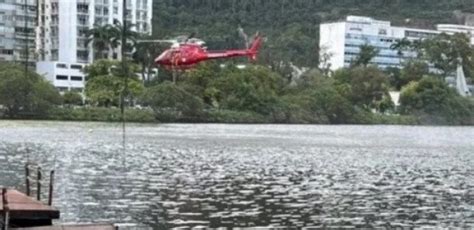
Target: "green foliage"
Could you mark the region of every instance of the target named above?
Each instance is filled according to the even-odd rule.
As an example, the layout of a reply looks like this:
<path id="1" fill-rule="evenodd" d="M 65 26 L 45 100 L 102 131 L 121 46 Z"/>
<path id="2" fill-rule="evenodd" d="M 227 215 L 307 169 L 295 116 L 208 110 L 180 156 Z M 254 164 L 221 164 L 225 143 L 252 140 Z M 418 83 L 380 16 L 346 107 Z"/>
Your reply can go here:
<path id="1" fill-rule="evenodd" d="M 401 69 L 400 69 L 396 67 L 387 67 L 384 71 L 385 75 L 387 75 L 388 79 L 389 82 L 391 87 L 396 90 L 400 90 L 402 86 L 403 83 L 401 77 Z"/>
<path id="2" fill-rule="evenodd" d="M 359 54 L 351 64 L 354 67 L 362 66 L 366 67 L 374 57 L 376 57 L 380 51 L 375 47 L 367 44 L 366 44 L 359 46 L 360 51 Z"/>
<path id="3" fill-rule="evenodd" d="M 91 43 L 94 48 L 95 53 L 94 54 L 95 58 L 98 59 L 103 59 L 107 58 L 107 53 L 109 49 L 114 47 L 113 43 L 112 45 L 112 40 L 114 36 L 114 28 L 110 25 L 94 25 L 94 27 L 86 31 L 86 35 L 87 39 L 85 44 L 86 46 Z"/>
<path id="4" fill-rule="evenodd" d="M 412 82 L 403 88 L 400 99 L 401 105 L 401 112 L 405 114 L 414 114 L 420 117 L 423 122 L 429 124 L 441 124 L 470 125 L 474 124 L 474 103 L 472 100 L 461 97 L 451 88 L 444 82 L 438 79 L 431 77 L 426 77 L 418 82 Z"/>
<path id="5" fill-rule="evenodd" d="M 117 24 L 96 25 L 92 28 L 86 31 L 86 35 L 87 39 L 85 44 L 86 46 L 91 43 L 94 48 L 95 53 L 94 54 L 96 60 L 101 59 L 106 59 L 108 55 L 109 50 L 112 49 L 117 48 L 121 43 L 122 36 L 125 35 L 125 39 L 127 43 L 125 47 L 125 51 L 132 51 L 132 47 L 135 45 L 138 33 L 133 30 L 134 25 L 128 23 L 125 29 L 121 23 L 115 23 Z"/>
<path id="6" fill-rule="evenodd" d="M 211 85 L 215 90 L 212 93 L 216 99 L 219 106 L 219 108 L 231 110 L 244 111 L 253 111 L 265 115 L 270 114 L 275 103 L 277 103 L 277 96 L 278 90 L 281 86 L 281 77 L 271 71 L 267 68 L 260 66 L 251 66 L 241 70 L 235 69 L 220 77 L 214 80 Z"/>
<path id="7" fill-rule="evenodd" d="M 7 116 L 11 118 L 28 117 L 40 117 L 45 116 L 52 107 L 61 103 L 61 97 L 55 88 L 49 83 L 36 73 L 29 71 L 26 76 L 23 67 L 21 66 L 10 64 L 0 64 L 0 103 L 3 107 Z"/>
<path id="8" fill-rule="evenodd" d="M 70 92 L 65 92 L 62 96 L 63 100 L 63 104 L 65 105 L 72 106 L 76 106 L 83 105 L 83 99 L 82 95 L 76 92 L 68 91 Z"/>
<path id="9" fill-rule="evenodd" d="M 271 122 L 264 116 L 257 113 L 251 112 L 234 111 L 228 110 L 210 110 L 212 111 L 207 111 L 205 112 L 205 116 L 202 121 L 204 122 L 215 123 L 266 123 Z"/>
<path id="10" fill-rule="evenodd" d="M 152 79 L 152 75 L 151 71 L 155 66 L 154 60 L 165 48 L 163 44 L 155 43 L 148 43 L 142 42 L 144 43 L 138 43 L 135 45 L 136 51 L 134 52 L 132 57 L 134 62 L 140 65 L 140 73 L 142 78 L 146 84 Z M 144 40 L 151 39 L 151 37 L 147 36 L 140 38 Z"/>
<path id="11" fill-rule="evenodd" d="M 85 68 L 85 72 L 88 80 L 86 84 L 85 91 L 89 103 L 100 106 L 115 106 L 119 105 L 120 96 L 123 92 L 125 86 L 125 82 L 123 72 L 121 72 L 121 63 L 117 61 L 103 60 L 99 60 Z M 127 99 L 131 101 L 139 96 L 143 90 L 143 86 L 136 75 L 132 74 L 127 81 L 128 91 Z M 137 65 L 131 65 L 129 67 L 132 71 L 137 69 Z"/>
<path id="12" fill-rule="evenodd" d="M 469 67 L 473 64 L 471 58 L 474 54 L 474 48 L 471 47 L 470 42 L 470 37 L 466 34 L 461 33 L 457 33 L 453 35 L 448 35 L 443 33 L 436 37 L 431 39 L 424 40 L 420 48 L 420 52 L 429 62 L 434 64 L 435 67 L 443 72 L 443 76 L 446 76 L 451 73 L 455 71 L 458 65 L 462 63 Z"/>
<path id="13" fill-rule="evenodd" d="M 429 75 L 429 67 L 427 63 L 422 61 L 410 61 L 406 63 L 405 63 L 400 75 L 400 80 L 399 84 L 400 88 L 409 83 L 413 81 L 417 81 L 421 80 L 423 76 L 428 75 Z"/>
<path id="14" fill-rule="evenodd" d="M 416 40 L 412 42 L 405 39 L 398 42 L 391 47 L 393 49 L 402 50 L 400 49 L 415 51 L 418 53 L 418 58 L 433 64 L 435 68 L 441 71 L 441 76 L 445 77 L 454 72 L 459 64 L 462 64 L 468 76 L 474 77 L 474 59 L 471 58 L 474 54 L 474 49 L 470 43 L 470 38 L 467 34 L 461 33 L 457 33 L 450 35 L 443 33 L 434 37 L 422 40 Z M 419 69 L 428 67 L 423 67 L 421 62 L 415 62 L 417 66 L 412 66 Z"/>
<path id="15" fill-rule="evenodd" d="M 388 92 L 389 85 L 387 76 L 380 70 L 374 67 L 357 67 L 357 68 L 341 70 L 335 72 L 334 77 L 338 85 L 337 90 L 343 95 L 349 97 L 354 104 L 363 108 L 380 110 L 378 106 Z"/>
<path id="16" fill-rule="evenodd" d="M 458 23 L 452 12 L 460 9 L 468 11 L 473 9 L 472 2 L 464 0 L 423 1 L 403 0 L 389 1 L 374 0 L 358 1 L 354 0 L 338 1 L 320 0 L 316 1 L 298 0 L 206 0 L 199 1 L 182 0 L 154 0 L 153 5 L 153 35 L 157 38 L 168 38 L 193 32 L 197 32 L 199 37 L 206 41 L 210 49 L 222 49 L 240 47 L 244 47 L 244 43 L 236 31 L 239 24 L 250 34 L 259 31 L 268 38 L 262 50 L 259 61 L 266 65 L 271 65 L 289 61 L 298 66 L 317 67 L 319 52 L 318 42 L 319 38 L 319 23 L 340 20 L 349 15 L 366 15 L 382 20 L 388 20 L 397 25 L 421 28 L 428 28 L 440 23 Z"/>
<path id="17" fill-rule="evenodd" d="M 94 121 L 113 122 L 117 122 L 121 121 L 121 113 L 120 109 L 116 108 L 92 107 L 68 108 L 70 107 L 62 108 L 58 107 L 51 110 L 50 114 L 46 117 L 53 120 L 76 121 Z M 125 120 L 129 122 L 155 122 L 155 119 L 153 111 L 146 109 L 140 109 L 130 108 L 125 110 Z"/>
<path id="18" fill-rule="evenodd" d="M 192 117 L 200 117 L 204 106 L 201 98 L 195 96 L 187 92 L 180 87 L 170 82 L 165 82 L 165 83 L 151 87 L 146 89 L 141 99 L 142 102 L 152 108 L 156 115 L 157 120 L 162 121 L 188 121 Z"/>

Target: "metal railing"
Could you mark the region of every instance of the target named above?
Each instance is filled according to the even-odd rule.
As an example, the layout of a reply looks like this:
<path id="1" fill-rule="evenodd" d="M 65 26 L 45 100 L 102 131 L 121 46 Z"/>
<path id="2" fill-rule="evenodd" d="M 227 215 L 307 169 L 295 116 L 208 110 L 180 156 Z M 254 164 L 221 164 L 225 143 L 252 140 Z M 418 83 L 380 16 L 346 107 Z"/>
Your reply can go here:
<path id="1" fill-rule="evenodd" d="M 30 162 L 25 164 L 25 174 L 26 194 L 27 196 L 31 196 L 31 188 L 30 186 L 32 182 L 34 187 L 36 187 L 36 199 L 41 202 L 41 193 L 42 187 L 46 184 L 48 184 L 48 200 L 47 204 L 51 206 L 53 201 L 54 179 L 55 171 L 53 170 L 49 171 L 49 180 L 43 177 L 43 173 L 41 168 L 38 164 L 30 163 Z M 35 173 L 36 171 L 36 175 L 34 175 Z"/>

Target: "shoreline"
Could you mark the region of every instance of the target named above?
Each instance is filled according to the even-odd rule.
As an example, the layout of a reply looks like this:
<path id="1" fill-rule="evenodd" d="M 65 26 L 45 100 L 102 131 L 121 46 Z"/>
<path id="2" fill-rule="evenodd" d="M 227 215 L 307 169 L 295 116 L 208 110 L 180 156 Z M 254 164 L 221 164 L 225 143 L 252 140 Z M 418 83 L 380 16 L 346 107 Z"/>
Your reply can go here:
<path id="1" fill-rule="evenodd" d="M 322 123 L 271 123 L 257 123 L 247 122 L 249 123 L 241 122 L 185 122 L 187 121 L 179 122 L 161 122 L 157 121 L 149 122 L 126 121 L 126 124 L 138 125 L 142 126 L 143 125 L 257 125 L 280 126 L 395 126 L 418 127 L 474 127 L 474 125 L 457 125 L 435 124 L 410 124 L 372 123 L 368 124 L 356 123 L 332 124 Z M 75 123 L 110 124 L 115 124 L 119 125 L 123 123 L 120 121 L 94 120 L 67 120 L 45 119 L 10 119 L 0 118 L 0 122 L 18 122 L 33 123 L 37 122 L 60 123 Z"/>

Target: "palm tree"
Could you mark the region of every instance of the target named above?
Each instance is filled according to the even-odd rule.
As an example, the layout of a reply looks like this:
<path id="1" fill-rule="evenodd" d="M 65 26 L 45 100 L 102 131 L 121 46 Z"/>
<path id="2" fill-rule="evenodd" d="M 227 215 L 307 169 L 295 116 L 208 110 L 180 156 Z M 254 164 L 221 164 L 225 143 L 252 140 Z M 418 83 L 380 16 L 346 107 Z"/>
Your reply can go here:
<path id="1" fill-rule="evenodd" d="M 135 26 L 135 25 L 128 23 L 127 23 L 125 28 L 118 20 L 114 21 L 114 25 L 109 25 L 110 27 L 111 39 L 111 45 L 114 49 L 115 48 L 122 45 L 122 36 L 125 36 L 124 40 L 126 44 L 123 47 L 124 50 L 125 48 L 125 52 L 132 52 L 136 46 L 137 42 L 137 38 L 139 37 L 139 33 L 133 30 Z"/>
<path id="2" fill-rule="evenodd" d="M 94 27 L 90 29 L 86 32 L 87 39 L 86 42 L 86 46 L 91 42 L 93 43 L 94 53 L 94 57 L 98 59 L 102 59 L 107 58 L 107 54 L 106 51 L 109 51 L 112 46 L 113 31 L 111 25 L 94 25 Z"/>
<path id="3" fill-rule="evenodd" d="M 149 81 L 151 77 L 151 69 L 153 66 L 155 57 L 159 54 L 162 49 L 163 48 L 161 44 L 155 43 L 137 43 L 135 47 L 135 51 L 132 55 L 132 57 L 134 61 L 135 62 L 141 66 L 141 70 L 142 78 L 143 79 L 145 83 Z M 148 37 L 143 37 L 144 41 L 152 38 Z"/>

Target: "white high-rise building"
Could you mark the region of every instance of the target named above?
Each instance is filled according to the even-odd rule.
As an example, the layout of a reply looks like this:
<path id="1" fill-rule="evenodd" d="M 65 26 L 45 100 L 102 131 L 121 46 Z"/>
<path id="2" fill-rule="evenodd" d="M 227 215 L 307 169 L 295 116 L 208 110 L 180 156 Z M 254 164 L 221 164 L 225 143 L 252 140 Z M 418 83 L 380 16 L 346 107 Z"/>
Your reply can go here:
<path id="1" fill-rule="evenodd" d="M 115 20 L 122 23 L 123 15 L 123 0 L 38 0 L 38 25 L 36 43 L 39 62 L 37 64 L 37 73 L 43 75 L 62 91 L 72 90 L 77 91 L 82 91 L 85 84 L 85 77 L 81 70 L 86 65 L 93 62 L 95 53 L 93 49 L 92 43 L 86 44 L 87 39 L 86 35 L 86 31 L 94 27 L 94 25 L 99 25 L 114 24 Z M 140 33 L 147 34 L 151 34 L 152 4 L 152 0 L 127 0 L 127 23 L 135 25 L 134 30 Z M 108 57 L 112 59 L 120 59 L 120 47 L 113 50 L 109 50 Z"/>
<path id="2" fill-rule="evenodd" d="M 380 21 L 368 17 L 348 16 L 344 21 L 320 24 L 320 49 L 326 54 L 321 56 L 326 58 L 325 63 L 321 63 L 321 66 L 333 70 L 349 66 L 360 53 L 360 46 L 366 44 L 376 47 L 379 51 L 377 56 L 371 60 L 371 64 L 376 65 L 381 68 L 394 67 L 401 68 L 404 59 L 413 58 L 417 54 L 412 52 L 404 52 L 400 53 L 396 50 L 391 49 L 391 46 L 399 40 L 406 38 L 411 41 L 434 37 L 443 32 L 448 34 L 452 34 L 458 32 L 467 33 L 471 36 L 471 40 L 474 45 L 474 27 L 459 25 L 451 25 L 445 24 L 437 26 L 437 30 L 432 30 L 400 27 L 392 26 L 389 21 Z"/>
<path id="3" fill-rule="evenodd" d="M 30 65 L 34 65 L 35 59 L 35 33 L 37 13 L 37 9 L 36 0 L 0 0 L 0 61 L 4 61 L 25 62 L 26 58 L 26 49 L 28 46 L 28 61 Z"/>

